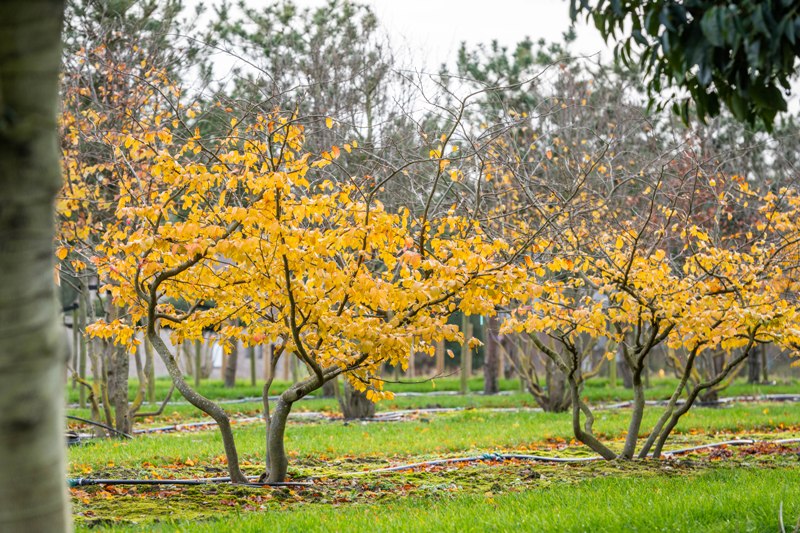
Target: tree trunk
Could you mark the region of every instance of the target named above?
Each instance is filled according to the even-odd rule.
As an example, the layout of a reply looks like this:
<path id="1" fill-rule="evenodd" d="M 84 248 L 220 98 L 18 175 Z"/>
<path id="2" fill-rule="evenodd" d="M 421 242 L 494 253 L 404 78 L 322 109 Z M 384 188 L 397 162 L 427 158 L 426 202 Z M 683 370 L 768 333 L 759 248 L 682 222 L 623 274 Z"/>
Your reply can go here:
<path id="1" fill-rule="evenodd" d="M 218 405 L 191 388 L 184 378 L 174 357 L 167 346 L 155 330 L 153 326 L 149 324 L 147 332 L 152 344 L 164 363 L 175 386 L 188 402 L 210 416 L 217 422 L 223 442 L 224 448 L 228 463 L 229 475 L 234 482 L 241 483 L 247 482 L 247 479 L 240 470 L 238 455 L 228 414 Z"/>
<path id="2" fill-rule="evenodd" d="M 631 368 L 623 356 L 618 362 L 618 374 L 622 377 L 623 383 L 623 387 L 627 389 L 632 389 L 634 385 L 633 382 L 633 373 Z"/>
<path id="3" fill-rule="evenodd" d="M 445 363 L 446 349 L 444 340 L 441 340 L 436 343 L 435 350 L 435 362 L 436 376 L 443 376 L 445 371 Z"/>
<path id="4" fill-rule="evenodd" d="M 117 430 L 126 433 L 130 433 L 132 418 L 129 411 L 128 390 L 128 379 L 130 368 L 130 357 L 125 347 L 120 347 L 114 346 L 111 352 L 112 373 L 109 379 L 109 384 L 113 394 L 111 400 L 114 406 L 115 426 Z"/>
<path id="5" fill-rule="evenodd" d="M 617 380 L 618 360 L 619 354 L 615 352 L 614 356 L 609 363 L 609 388 L 613 390 L 617 388 Z"/>
<path id="6" fill-rule="evenodd" d="M 227 356 L 224 372 L 224 388 L 234 388 L 236 383 L 236 377 L 238 358 L 238 348 L 237 341 L 234 340 L 234 344 L 231 353 Z"/>
<path id="7" fill-rule="evenodd" d="M 497 394 L 499 390 L 500 365 L 502 360 L 500 352 L 499 342 L 499 322 L 497 316 L 489 316 L 486 328 L 486 343 L 484 367 L 484 394 Z"/>
<path id="8" fill-rule="evenodd" d="M 145 358 L 144 373 L 147 380 L 147 394 L 148 402 L 153 403 L 155 402 L 155 372 L 153 348 L 149 339 L 146 335 L 144 341 Z"/>
<path id="9" fill-rule="evenodd" d="M 279 396 L 270 417 L 267 447 L 268 451 L 268 467 L 269 471 L 268 478 L 268 482 L 281 482 L 285 481 L 288 468 L 288 458 L 286 454 L 284 441 L 286 424 L 293 402 L 285 400 L 285 393 Z"/>
<path id="10" fill-rule="evenodd" d="M 375 416 L 375 403 L 367 399 L 365 394 L 354 389 L 346 379 L 344 385 L 344 393 L 338 396 L 339 403 L 345 420 L 368 418 Z M 338 381 L 328 381 L 338 387 Z"/>
<path id="11" fill-rule="evenodd" d="M 193 365 L 194 373 L 194 384 L 195 388 L 199 388 L 201 382 L 202 372 L 202 342 L 196 339 L 194 347 L 195 348 L 194 355 L 194 361 Z"/>
<path id="12" fill-rule="evenodd" d="M 78 338 L 79 342 L 78 347 L 78 374 L 81 379 L 86 379 L 87 355 L 87 341 L 85 329 L 86 327 L 86 307 L 85 303 L 88 299 L 84 299 L 84 293 L 82 288 L 79 299 L 79 305 L 77 311 L 77 318 Z M 86 408 L 86 402 L 85 389 L 82 388 L 79 393 L 79 404 L 81 408 Z"/>
<path id="13" fill-rule="evenodd" d="M 0 168 L 0 392 L 0 531 L 53 532 L 68 531 L 70 527 L 65 478 L 64 397 L 66 354 L 66 339 L 60 324 L 54 275 L 53 237 L 54 233 L 53 200 L 61 184 L 56 126 L 59 66 L 61 61 L 60 34 L 64 7 L 62 1 L 6 1 L 0 3 Z"/>
<path id="14" fill-rule="evenodd" d="M 257 381 L 256 362 L 256 353 L 255 346 L 248 346 L 248 357 L 250 364 L 250 382 L 251 386 L 255 386 Z M 265 357 L 264 366 L 268 364 Z M 265 373 L 266 375 L 266 368 Z M 269 377 L 266 378 L 269 379 Z"/>
<path id="15" fill-rule="evenodd" d="M 336 390 L 335 392 L 336 384 L 334 381 L 327 381 L 323 386 L 321 390 L 321 397 L 326 398 L 331 398 L 336 397 Z M 341 402 L 340 405 L 341 408 Z"/>
<path id="16" fill-rule="evenodd" d="M 469 345 L 469 341 L 472 337 L 472 331 L 473 327 L 468 316 L 464 315 L 462 330 L 464 337 L 464 342 L 461 349 L 461 355 L 460 370 L 461 374 L 460 379 L 460 390 L 461 394 L 465 394 L 469 393 L 469 383 L 468 383 L 472 368 L 472 356 L 471 349 Z"/>
<path id="17" fill-rule="evenodd" d="M 546 388 L 545 395 L 541 398 L 534 394 L 534 398 L 542 409 L 546 412 L 564 412 L 568 411 L 571 405 L 571 396 L 568 390 L 566 377 L 553 361 L 546 357 L 545 363 L 546 381 Z"/>
<path id="18" fill-rule="evenodd" d="M 631 459 L 634 455 L 643 417 L 645 405 L 645 398 L 642 377 L 643 368 L 639 366 L 636 368 L 632 369 L 631 383 L 634 391 L 634 398 L 629 426 L 623 451 L 621 457 L 625 459 Z M 630 365 L 625 365 L 630 371 Z"/>

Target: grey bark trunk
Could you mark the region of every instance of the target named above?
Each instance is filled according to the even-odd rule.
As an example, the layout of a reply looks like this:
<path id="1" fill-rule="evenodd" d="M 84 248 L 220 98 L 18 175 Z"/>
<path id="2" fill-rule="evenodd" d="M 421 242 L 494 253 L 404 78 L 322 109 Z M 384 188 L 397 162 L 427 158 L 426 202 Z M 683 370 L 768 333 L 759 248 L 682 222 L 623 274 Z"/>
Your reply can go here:
<path id="1" fill-rule="evenodd" d="M 238 361 L 238 347 L 234 340 L 234 345 L 232 351 L 227 357 L 224 372 L 224 387 L 229 388 L 234 388 L 236 383 L 236 376 Z"/>
<path id="2" fill-rule="evenodd" d="M 284 446 L 286 424 L 293 402 L 286 400 L 285 393 L 279 396 L 271 415 L 269 426 L 267 447 L 268 449 L 268 467 L 269 471 L 268 482 L 281 482 L 285 481 L 288 468 L 288 460 Z"/>
<path id="3" fill-rule="evenodd" d="M 61 184 L 56 126 L 61 29 L 64 5 L 62 1 L 20 1 L 0 1 L 0 166 L 0 451 L 0 531 L 51 532 L 70 531 L 70 523 L 65 485 L 64 401 L 66 340 L 60 325 L 54 276 L 53 238 L 54 234 L 53 200 Z"/>
<path id="4" fill-rule="evenodd" d="M 461 394 L 469 394 L 469 379 L 471 375 L 472 365 L 472 356 L 471 349 L 469 345 L 469 341 L 472 337 L 472 332 L 473 328 L 469 316 L 464 315 L 462 330 L 464 337 L 464 342 L 461 348 L 460 375 L 460 390 Z"/>
<path id="5" fill-rule="evenodd" d="M 147 398 L 149 403 L 155 403 L 155 373 L 153 347 L 149 339 L 145 336 L 144 342 L 145 358 L 144 373 L 147 380 Z"/>
<path id="6" fill-rule="evenodd" d="M 111 353 L 113 372 L 109 380 L 113 380 L 113 393 L 112 402 L 114 407 L 115 423 L 116 430 L 126 433 L 131 433 L 132 419 L 129 408 L 128 395 L 128 379 L 130 367 L 130 360 L 127 351 L 124 347 L 114 347 Z"/>
<path id="7" fill-rule="evenodd" d="M 175 386 L 187 401 L 211 417 L 217 422 L 223 442 L 224 449 L 228 462 L 229 475 L 234 482 L 241 483 L 248 482 L 240 469 L 238 455 L 228 415 L 220 406 L 200 394 L 189 386 L 179 368 L 175 359 L 164 342 L 151 325 L 146 332 L 153 346 L 163 361 Z"/>
<path id="8" fill-rule="evenodd" d="M 645 398 L 642 377 L 643 368 L 641 366 L 634 368 L 632 372 L 631 384 L 634 392 L 634 398 L 631 417 L 624 447 L 621 458 L 628 459 L 633 458 L 642 422 L 645 405 Z"/>
<path id="9" fill-rule="evenodd" d="M 344 387 L 344 393 L 338 396 L 339 403 L 345 420 L 368 418 L 375 416 L 375 403 L 367 399 L 365 394 L 354 389 L 349 382 L 345 380 Z M 338 387 L 338 382 L 334 381 L 327 382 L 332 383 Z"/>
<path id="10" fill-rule="evenodd" d="M 484 368 L 484 394 L 497 394 L 499 391 L 499 384 L 501 356 L 499 346 L 499 322 L 497 316 L 488 317 L 486 329 L 486 342 Z"/>

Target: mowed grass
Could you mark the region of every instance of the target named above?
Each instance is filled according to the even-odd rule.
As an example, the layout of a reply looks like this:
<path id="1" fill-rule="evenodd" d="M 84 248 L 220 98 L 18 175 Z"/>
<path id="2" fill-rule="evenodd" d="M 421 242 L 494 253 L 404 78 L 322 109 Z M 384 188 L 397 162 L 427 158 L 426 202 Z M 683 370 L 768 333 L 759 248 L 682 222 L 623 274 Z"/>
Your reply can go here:
<path id="1" fill-rule="evenodd" d="M 261 398 L 264 381 L 259 379 L 254 387 L 248 380 L 238 379 L 234 388 L 226 388 L 221 379 L 203 379 L 197 390 L 206 397 L 219 400 L 224 399 Z M 398 393 L 423 393 L 437 391 L 460 391 L 460 380 L 456 375 L 439 378 L 402 378 L 397 382 L 386 382 L 385 389 Z M 156 378 L 155 397 L 157 401 L 164 400 L 171 386 L 171 380 L 167 377 Z M 517 391 L 521 389 L 518 379 L 500 379 L 500 390 L 509 391 Z M 276 395 L 286 390 L 293 383 L 289 381 L 275 380 L 271 386 L 270 393 Z M 483 390 L 483 379 L 477 376 L 471 378 L 468 383 L 471 392 L 479 392 Z M 79 388 L 67 386 L 67 402 L 71 404 L 79 401 Z M 138 388 L 138 380 L 132 378 L 129 382 L 129 397 L 131 401 L 135 398 Z M 173 395 L 172 400 L 182 400 L 177 390 Z M 190 375 L 186 378 L 193 386 L 193 379 Z M 317 391 L 316 396 L 320 395 L 322 391 Z"/>
<path id="2" fill-rule="evenodd" d="M 601 462 L 573 465 L 511 461 L 389 473 L 362 473 L 378 468 L 446 457 L 460 457 L 500 452 L 586 457 L 591 451 L 571 441 L 570 414 L 476 409 L 417 415 L 408 421 L 379 423 L 330 421 L 290 423 L 287 433 L 291 480 L 317 480 L 310 489 L 265 489 L 231 486 L 165 487 L 118 492 L 103 486 L 73 489 L 73 506 L 79 530 L 102 527 L 124 531 L 593 531 L 776 531 L 781 500 L 790 530 L 800 513 L 800 468 L 795 445 L 776 455 L 736 448 L 716 462 L 703 453 L 668 461 Z M 182 478 L 227 475 L 222 446 L 216 427 L 203 431 L 142 435 L 130 440 L 98 440 L 69 450 L 69 476 L 112 478 Z M 685 417 L 667 449 L 739 437 L 774 439 L 800 436 L 800 405 L 789 403 L 742 404 L 718 408 L 698 407 Z M 264 429 L 261 422 L 234 427 L 244 472 L 255 476 L 263 471 Z M 595 430 L 614 447 L 620 447 L 630 415 L 629 409 L 598 410 Z M 645 428 L 652 425 L 661 410 L 650 408 L 645 418 Z"/>
<path id="3" fill-rule="evenodd" d="M 384 388 L 396 393 L 454 392 L 460 390 L 460 380 L 456 375 L 439 378 L 401 379 L 399 383 L 387 382 Z M 261 397 L 263 384 L 260 380 L 254 387 L 248 381 L 239 380 L 234 388 L 226 388 L 220 379 L 208 379 L 201 382 L 198 392 L 211 399 L 224 400 Z M 783 379 L 773 384 L 749 384 L 741 377 L 721 393 L 722 396 L 757 396 L 767 394 L 800 393 L 800 382 L 795 379 Z M 632 399 L 632 390 L 623 388 L 621 378 L 616 387 L 611 388 L 606 378 L 595 378 L 586 383 L 583 396 L 592 402 L 607 401 L 624 401 Z M 648 399 L 666 399 L 671 395 L 677 382 L 674 378 L 657 378 L 653 377 L 647 392 Z M 167 378 L 156 379 L 155 395 L 156 401 L 161 402 L 165 398 L 171 386 L 171 381 Z M 518 392 L 522 391 L 519 379 L 501 379 L 499 383 L 500 391 Z M 469 391 L 474 392 L 482 392 L 484 386 L 482 377 L 476 376 L 469 380 Z M 292 382 L 276 380 L 271 386 L 271 394 L 281 394 Z M 79 399 L 79 389 L 67 386 L 67 402 L 71 404 L 77 403 Z M 133 400 L 137 394 L 138 381 L 132 378 L 129 383 L 129 400 Z M 172 400 L 179 401 L 183 400 L 177 390 L 173 395 Z M 319 398 L 320 390 L 315 396 Z"/>
<path id="4" fill-rule="evenodd" d="M 117 531 L 190 531 L 200 533 L 235 531 L 243 533 L 269 531 L 376 531 L 383 532 L 406 531 L 476 532 L 493 531 L 553 531 L 576 532 L 664 531 L 693 533 L 706 532 L 779 531 L 780 514 L 791 530 L 800 515 L 800 469 L 742 469 L 720 468 L 694 475 L 646 477 L 596 478 L 569 484 L 558 484 L 545 489 L 534 489 L 496 495 L 492 493 L 408 498 L 372 505 L 358 504 L 341 507 L 313 504 L 294 506 L 288 510 L 232 514 L 220 520 L 183 522 L 116 528 Z"/>
<path id="5" fill-rule="evenodd" d="M 290 422 L 287 430 L 286 445 L 292 458 L 307 457 L 327 459 L 357 456 L 390 458 L 495 451 L 513 449 L 540 449 L 544 442 L 568 441 L 572 438 L 571 419 L 568 413 L 556 414 L 530 411 L 500 412 L 479 409 L 420 416 L 410 421 L 377 423 L 330 421 L 308 423 Z M 212 461 L 223 453 L 218 431 L 213 428 L 209 430 L 135 437 L 131 440 L 101 440 L 70 449 L 70 469 L 73 475 L 80 475 L 87 467 L 97 471 L 109 464 L 137 466 L 143 463 L 162 464 L 189 459 L 196 463 Z M 721 433 L 728 435 L 745 435 L 797 427 L 800 422 L 800 405 L 787 403 L 761 403 L 757 404 L 739 404 L 722 408 L 696 407 L 681 420 L 670 445 L 678 446 Z M 261 465 L 264 450 L 264 431 L 262 422 L 234 427 L 240 454 L 246 461 Z M 629 409 L 602 410 L 596 413 L 595 432 L 609 440 L 618 439 L 625 435 L 630 413 Z M 652 427 L 661 412 L 660 408 L 647 408 L 642 431 Z"/>
<path id="6" fill-rule="evenodd" d="M 501 380 L 501 388 L 505 394 L 498 395 L 466 394 L 425 394 L 433 392 L 453 392 L 458 390 L 459 382 L 453 378 L 444 378 L 439 380 L 411 383 L 391 384 L 391 390 L 419 395 L 400 395 L 391 400 L 380 401 L 376 406 L 377 412 L 429 408 L 533 408 L 538 407 L 531 394 L 519 391 L 519 383 L 515 380 Z M 137 427 L 158 426 L 207 419 L 206 415 L 187 403 L 176 392 L 172 400 L 161 416 L 144 419 L 137 417 Z M 800 394 L 800 385 L 793 380 L 773 385 L 751 385 L 739 380 L 723 392 L 723 396 L 760 396 L 768 394 Z M 261 396 L 259 387 L 242 386 L 232 389 L 223 388 L 222 382 L 210 380 L 201 384 L 200 391 L 209 398 L 220 400 L 231 400 Z M 604 378 L 588 383 L 583 396 L 592 403 L 622 401 L 631 400 L 632 392 L 620 386 L 614 389 L 609 389 Z M 332 398 L 313 398 L 296 402 L 293 412 L 324 412 L 334 415 L 340 413 L 337 401 Z M 262 406 L 260 399 L 224 404 L 224 408 L 233 416 L 254 416 L 261 414 Z M 655 379 L 646 393 L 647 400 L 657 400 L 669 397 L 675 384 L 673 379 Z M 165 396 L 169 388 L 169 381 L 158 380 L 157 397 Z M 72 408 L 67 411 L 73 415 L 89 418 L 91 412 L 87 409 Z M 481 378 L 473 378 L 470 382 L 470 390 L 475 392 L 481 391 L 483 386 Z M 276 393 L 286 389 L 289 382 L 279 382 L 274 387 Z M 152 411 L 155 406 L 145 405 L 140 412 Z M 70 399 L 75 394 L 71 390 Z"/>

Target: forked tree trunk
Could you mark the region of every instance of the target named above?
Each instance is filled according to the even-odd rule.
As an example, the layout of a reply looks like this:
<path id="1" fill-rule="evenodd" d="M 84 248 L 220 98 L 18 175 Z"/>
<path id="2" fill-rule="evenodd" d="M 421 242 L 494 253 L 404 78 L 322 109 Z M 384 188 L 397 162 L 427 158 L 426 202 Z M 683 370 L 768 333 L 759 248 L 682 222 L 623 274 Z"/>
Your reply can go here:
<path id="1" fill-rule="evenodd" d="M 161 358 L 175 386 L 188 402 L 210 416 L 217 422 L 223 442 L 224 450 L 227 458 L 229 474 L 233 481 L 239 483 L 246 483 L 247 479 L 240 470 L 238 455 L 228 414 L 217 404 L 200 394 L 189 386 L 177 364 L 176 360 L 167 346 L 152 326 L 148 326 L 147 334 L 155 350 Z"/>
<path id="2" fill-rule="evenodd" d="M 66 340 L 60 325 L 54 276 L 53 238 L 54 234 L 53 200 L 61 183 L 56 125 L 61 29 L 64 6 L 62 1 L 6 0 L 0 3 L 0 182 L 0 451 L 0 531 L 51 532 L 68 531 L 70 527 L 65 478 L 64 395 L 66 356 Z"/>

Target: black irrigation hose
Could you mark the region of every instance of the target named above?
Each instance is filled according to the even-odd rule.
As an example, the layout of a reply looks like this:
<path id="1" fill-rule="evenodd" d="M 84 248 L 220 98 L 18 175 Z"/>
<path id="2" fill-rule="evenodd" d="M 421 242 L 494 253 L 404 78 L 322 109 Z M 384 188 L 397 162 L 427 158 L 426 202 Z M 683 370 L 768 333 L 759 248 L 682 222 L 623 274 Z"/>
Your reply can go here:
<path id="1" fill-rule="evenodd" d="M 66 415 L 66 418 L 78 421 L 106 429 L 116 434 L 129 439 L 133 438 L 130 434 L 117 430 L 114 428 L 102 423 L 86 419 L 71 415 Z"/>
<path id="2" fill-rule="evenodd" d="M 485 461 L 502 461 L 506 459 L 513 459 L 540 462 L 567 463 L 580 463 L 596 461 L 603 459 L 600 455 L 587 457 L 573 458 L 520 454 L 506 454 L 489 453 L 477 456 L 443 459 L 414 463 L 392 467 L 356 472 L 348 472 L 352 475 L 359 475 L 407 470 L 425 466 L 434 466 L 444 464 Z M 792 438 L 769 441 L 765 440 L 759 441 L 752 439 L 731 440 L 661 452 L 663 456 L 670 456 L 693 451 L 728 446 L 735 446 L 750 445 L 761 443 L 787 444 L 800 442 L 800 438 Z"/>
<path id="3" fill-rule="evenodd" d="M 220 483 L 227 483 L 231 482 L 231 477 L 214 477 L 210 478 L 180 479 L 111 479 L 89 478 L 68 478 L 69 487 L 74 487 L 96 485 L 202 485 Z M 242 485 L 259 487 L 263 486 L 276 487 L 290 487 L 297 486 L 306 487 L 313 486 L 313 483 L 299 482 L 277 482 L 265 483 L 251 482 L 239 484 Z M 254 480 L 260 479 L 257 477 L 250 477 L 247 479 Z"/>
<path id="4" fill-rule="evenodd" d="M 409 470 L 425 466 L 435 466 L 445 464 L 462 463 L 484 461 L 503 461 L 507 459 L 524 460 L 538 462 L 569 463 L 582 463 L 602 460 L 601 456 L 594 456 L 578 458 L 571 458 L 521 454 L 507 454 L 488 453 L 476 456 L 442 459 L 408 464 L 366 471 L 344 473 L 351 475 L 359 475 Z M 94 485 L 201 485 L 232 482 L 230 477 L 213 477 L 211 478 L 181 479 L 111 479 L 89 478 L 68 478 L 69 488 Z M 699 450 L 727 446 L 753 445 L 759 443 L 765 443 L 786 444 L 800 442 L 800 438 L 791 438 L 772 441 L 745 439 L 731 440 L 667 451 L 661 455 L 668 456 Z M 277 482 L 267 483 L 251 482 L 238 485 L 258 487 L 311 487 L 314 483 L 302 482 Z M 247 479 L 254 480 L 260 479 L 254 476 Z"/>

